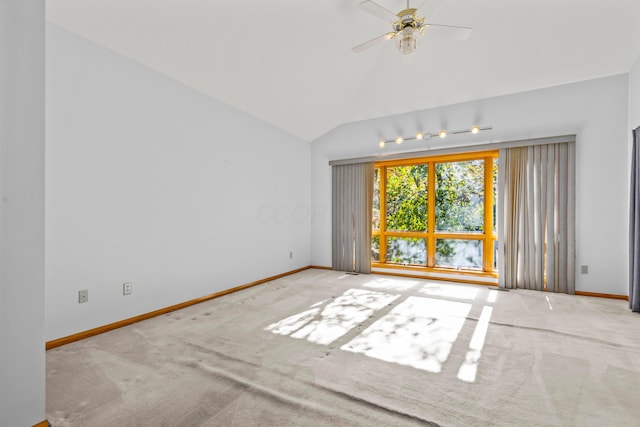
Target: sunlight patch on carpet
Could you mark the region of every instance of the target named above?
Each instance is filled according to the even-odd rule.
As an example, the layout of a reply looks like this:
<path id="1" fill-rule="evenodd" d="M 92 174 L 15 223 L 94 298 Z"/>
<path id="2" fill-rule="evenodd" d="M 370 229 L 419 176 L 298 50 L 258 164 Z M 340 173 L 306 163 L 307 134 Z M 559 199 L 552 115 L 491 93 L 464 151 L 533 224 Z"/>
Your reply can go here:
<path id="1" fill-rule="evenodd" d="M 490 290 L 487 297 L 487 302 L 490 303 L 495 303 L 497 300 L 498 295 L 498 291 L 494 290 Z"/>
<path id="2" fill-rule="evenodd" d="M 386 315 L 382 317 L 359 335 L 340 349 L 363 354 L 371 357 L 390 362 L 411 366 L 415 368 L 435 373 L 440 372 L 450 353 L 453 344 L 456 340 L 460 331 L 471 308 L 471 304 L 419 297 L 409 297 Z"/>
<path id="3" fill-rule="evenodd" d="M 471 383 L 475 382 L 478 367 L 487 332 L 493 309 L 492 307 L 484 306 L 469 345 L 469 349 L 466 354 L 465 359 L 458 372 L 457 378 L 462 381 Z"/>
<path id="4" fill-rule="evenodd" d="M 467 287 L 459 285 L 440 284 L 434 283 L 429 283 L 419 290 L 420 293 L 434 296 L 468 300 L 474 300 L 478 294 L 479 289 L 475 287 Z"/>
<path id="5" fill-rule="evenodd" d="M 305 339 L 314 343 L 327 345 L 344 335 L 353 328 L 366 320 L 378 310 L 394 301 L 399 296 L 374 291 L 354 289 L 349 289 L 342 295 L 336 298 L 321 310 L 317 303 L 311 307 L 317 307 L 284 319 L 268 326 L 265 330 L 299 339 Z"/>
<path id="6" fill-rule="evenodd" d="M 296 331 L 311 321 L 320 312 L 320 308 L 314 308 L 286 318 L 278 322 L 269 325 L 265 330 L 281 335 L 288 335 Z"/>
<path id="7" fill-rule="evenodd" d="M 388 278 L 378 278 L 369 281 L 363 284 L 362 286 L 369 288 L 382 290 L 381 289 L 392 291 L 400 292 L 407 291 L 419 284 L 418 280 L 403 280 Z"/>

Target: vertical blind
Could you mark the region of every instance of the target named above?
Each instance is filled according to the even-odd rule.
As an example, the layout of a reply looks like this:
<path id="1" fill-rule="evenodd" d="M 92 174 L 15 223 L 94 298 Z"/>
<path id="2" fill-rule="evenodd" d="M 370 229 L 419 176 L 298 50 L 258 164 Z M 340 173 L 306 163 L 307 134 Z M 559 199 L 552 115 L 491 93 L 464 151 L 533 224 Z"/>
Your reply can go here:
<path id="1" fill-rule="evenodd" d="M 499 169 L 499 239 L 502 249 L 499 259 L 499 283 L 501 287 L 543 290 L 573 294 L 575 290 L 575 142 L 501 149 Z"/>
<path id="2" fill-rule="evenodd" d="M 371 273 L 371 234 L 374 167 L 374 162 L 361 163 L 332 166 L 332 266 L 333 270 L 363 273 Z"/>

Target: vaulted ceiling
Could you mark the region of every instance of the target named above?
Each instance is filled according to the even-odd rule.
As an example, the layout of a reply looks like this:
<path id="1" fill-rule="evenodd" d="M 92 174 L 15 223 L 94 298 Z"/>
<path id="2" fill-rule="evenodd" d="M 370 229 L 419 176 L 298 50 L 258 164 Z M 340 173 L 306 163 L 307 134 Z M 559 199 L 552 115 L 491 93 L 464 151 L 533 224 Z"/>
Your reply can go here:
<path id="1" fill-rule="evenodd" d="M 358 0 L 47 0 L 47 20 L 87 39 L 141 63 L 192 88 L 309 141 L 344 123 L 611 75 L 628 72 L 640 53 L 640 0 L 426 0 L 439 3 L 427 18 L 427 22 L 472 27 L 474 32 L 467 41 L 423 37 L 416 53 L 407 62 L 391 41 L 358 54 L 351 53 L 351 47 L 390 31 L 390 25 L 361 9 Z M 396 12 L 406 7 L 406 0 L 378 0 L 379 5 Z"/>

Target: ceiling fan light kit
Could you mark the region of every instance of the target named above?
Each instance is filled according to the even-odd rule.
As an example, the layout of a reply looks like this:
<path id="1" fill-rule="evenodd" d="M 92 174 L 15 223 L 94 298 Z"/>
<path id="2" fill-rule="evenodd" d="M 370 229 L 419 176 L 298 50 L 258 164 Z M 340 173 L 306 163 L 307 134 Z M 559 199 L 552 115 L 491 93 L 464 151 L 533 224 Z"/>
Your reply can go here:
<path id="1" fill-rule="evenodd" d="M 471 28 L 454 26 L 425 23 L 425 17 L 417 17 L 418 10 L 426 3 L 431 3 L 431 0 L 424 0 L 418 8 L 411 8 L 408 0 L 406 8 L 396 13 L 394 13 L 371 0 L 366 0 L 360 3 L 360 7 L 364 10 L 390 23 L 392 27 L 393 31 L 382 35 L 356 46 L 352 48 L 352 52 L 359 53 L 371 47 L 391 39 L 395 39 L 396 46 L 401 53 L 405 55 L 413 54 L 416 51 L 420 37 L 425 35 L 425 30 L 432 29 L 427 34 L 428 37 L 431 32 L 435 31 L 442 36 L 459 40 L 466 40 L 471 34 Z"/>
<path id="2" fill-rule="evenodd" d="M 411 27 L 407 27 L 400 31 L 400 35 L 396 39 L 396 44 L 401 53 L 407 55 L 413 54 L 417 47 L 418 41 L 418 37 L 414 34 L 415 30 Z"/>
<path id="3" fill-rule="evenodd" d="M 390 143 L 401 144 L 406 141 L 421 140 L 436 137 L 443 139 L 450 135 L 467 134 L 465 133 L 477 134 L 483 131 L 491 130 L 493 127 L 482 127 L 475 125 L 469 129 L 450 131 L 443 129 L 438 132 L 434 133 L 427 133 L 420 131 L 415 134 L 415 136 L 397 136 L 396 138 L 387 140 L 383 139 L 380 140 L 379 143 L 380 148 L 384 148 L 386 144 Z"/>

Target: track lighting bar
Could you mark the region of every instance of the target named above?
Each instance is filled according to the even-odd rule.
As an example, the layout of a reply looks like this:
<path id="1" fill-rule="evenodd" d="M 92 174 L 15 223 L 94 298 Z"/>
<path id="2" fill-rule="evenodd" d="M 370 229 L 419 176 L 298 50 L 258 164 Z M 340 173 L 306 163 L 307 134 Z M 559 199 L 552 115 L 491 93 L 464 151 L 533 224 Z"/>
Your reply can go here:
<path id="1" fill-rule="evenodd" d="M 387 144 L 391 143 L 400 144 L 407 141 L 421 140 L 434 137 L 445 138 L 450 135 L 455 135 L 469 133 L 476 134 L 482 131 L 492 130 L 492 127 L 480 127 L 476 125 L 471 128 L 463 130 L 448 131 L 443 129 L 436 133 L 417 132 L 415 136 L 399 136 L 393 139 L 389 140 L 380 140 L 378 145 L 382 148 Z"/>

